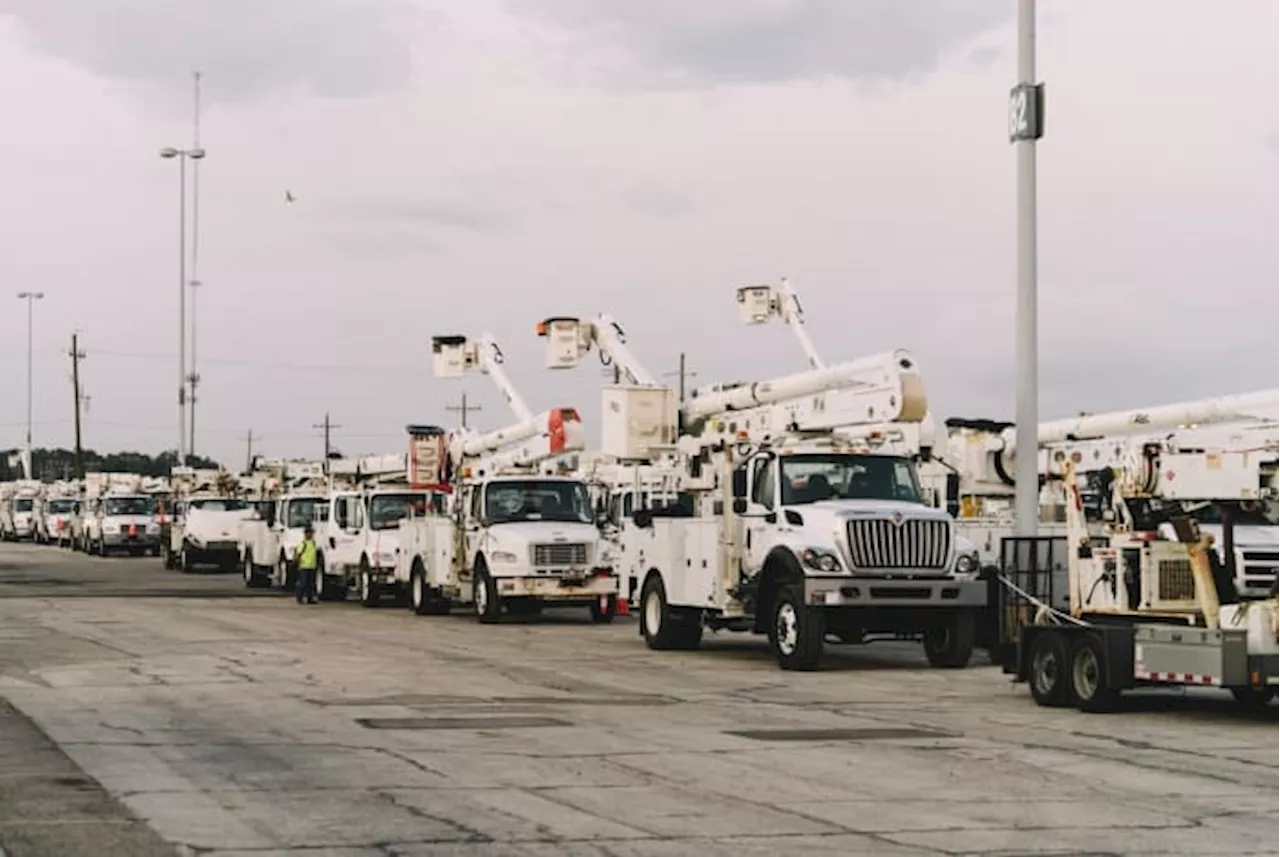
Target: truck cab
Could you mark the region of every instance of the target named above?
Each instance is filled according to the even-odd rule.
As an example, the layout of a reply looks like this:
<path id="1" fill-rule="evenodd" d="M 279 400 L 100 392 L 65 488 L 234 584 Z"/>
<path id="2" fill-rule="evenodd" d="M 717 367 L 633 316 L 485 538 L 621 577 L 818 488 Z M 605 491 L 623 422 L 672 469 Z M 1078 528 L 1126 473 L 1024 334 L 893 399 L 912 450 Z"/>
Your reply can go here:
<path id="1" fill-rule="evenodd" d="M 613 551 L 600 532 L 586 483 L 570 476 L 517 472 L 461 481 L 452 515 L 410 522 L 404 527 L 407 552 L 397 574 L 411 589 L 411 604 L 418 613 L 446 612 L 453 603 L 470 604 L 480 622 L 497 622 L 503 614 L 532 615 L 546 606 L 586 605 L 594 622 L 610 622 L 616 614 L 618 579 L 613 567 Z"/>
<path id="2" fill-rule="evenodd" d="M 344 489 L 332 492 L 327 501 L 329 513 L 318 531 L 321 559 L 317 582 L 317 592 L 321 598 L 345 598 L 350 588 L 357 587 L 363 604 L 372 607 L 395 582 L 395 570 L 400 546 L 399 537 L 400 521 L 414 515 L 420 516 L 441 505 L 441 499 L 432 492 L 403 486 L 363 489 Z"/>
<path id="3" fill-rule="evenodd" d="M 86 550 L 104 557 L 114 551 L 123 551 L 136 556 L 146 553 L 158 556 L 160 541 L 160 526 L 157 519 L 157 505 L 153 496 L 142 494 L 115 494 L 109 493 L 96 505 L 94 521 L 89 530 L 93 535 Z"/>
<path id="4" fill-rule="evenodd" d="M 44 517 L 43 527 L 46 541 L 61 547 L 70 543 L 73 521 L 77 513 L 80 503 L 75 497 L 56 497 L 47 500 L 43 509 Z"/>

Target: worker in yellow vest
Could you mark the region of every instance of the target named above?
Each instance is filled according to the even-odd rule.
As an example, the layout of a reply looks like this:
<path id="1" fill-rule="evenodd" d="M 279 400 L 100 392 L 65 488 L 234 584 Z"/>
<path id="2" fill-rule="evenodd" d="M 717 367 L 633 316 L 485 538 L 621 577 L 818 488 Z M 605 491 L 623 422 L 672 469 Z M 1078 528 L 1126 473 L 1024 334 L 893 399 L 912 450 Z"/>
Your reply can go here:
<path id="1" fill-rule="evenodd" d="M 296 555 L 298 571 L 296 595 L 297 602 L 301 604 L 305 599 L 308 604 L 315 604 L 317 600 L 317 582 L 318 548 L 314 538 L 314 532 L 313 527 L 309 526 L 305 529 L 303 539 L 298 548 Z"/>

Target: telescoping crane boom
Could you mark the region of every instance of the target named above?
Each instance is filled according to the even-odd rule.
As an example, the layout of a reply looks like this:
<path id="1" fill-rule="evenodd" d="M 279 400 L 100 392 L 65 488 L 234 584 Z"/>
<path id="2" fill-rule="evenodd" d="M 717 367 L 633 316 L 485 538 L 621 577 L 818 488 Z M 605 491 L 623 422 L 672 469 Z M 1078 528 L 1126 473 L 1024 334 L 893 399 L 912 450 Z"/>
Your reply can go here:
<path id="1" fill-rule="evenodd" d="M 503 369 L 505 358 L 493 335 L 485 334 L 475 341 L 459 335 L 434 336 L 432 342 L 435 376 L 439 378 L 457 378 L 476 370 L 490 377 L 508 403 L 517 421 L 510 426 L 484 433 L 462 430 L 454 433 L 450 447 L 450 454 L 456 466 L 466 460 L 473 464 L 478 473 L 487 473 L 513 466 L 532 466 L 545 459 L 580 450 L 584 443 L 580 416 L 574 408 L 557 407 L 534 415 Z"/>

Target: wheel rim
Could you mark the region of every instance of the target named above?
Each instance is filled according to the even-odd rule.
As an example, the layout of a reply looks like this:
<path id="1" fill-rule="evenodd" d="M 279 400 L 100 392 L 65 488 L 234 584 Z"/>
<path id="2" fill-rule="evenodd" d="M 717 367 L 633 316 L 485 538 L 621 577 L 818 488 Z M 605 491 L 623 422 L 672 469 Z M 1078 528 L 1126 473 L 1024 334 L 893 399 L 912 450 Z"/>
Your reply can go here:
<path id="1" fill-rule="evenodd" d="M 475 585 L 474 600 L 478 615 L 484 615 L 487 611 L 488 599 L 487 586 L 484 578 L 477 578 Z"/>
<path id="2" fill-rule="evenodd" d="M 1083 699 L 1092 699 L 1096 694 L 1100 681 L 1100 668 L 1096 654 L 1091 647 L 1086 646 L 1081 648 L 1078 652 L 1073 665 L 1073 681 L 1077 695 Z"/>
<path id="3" fill-rule="evenodd" d="M 422 579 L 420 574 L 414 574 L 412 582 L 412 600 L 415 608 L 422 606 Z"/>
<path id="4" fill-rule="evenodd" d="M 362 600 L 368 601 L 370 592 L 370 580 L 368 572 L 361 572 L 361 594 Z"/>
<path id="5" fill-rule="evenodd" d="M 651 591 L 645 601 L 644 619 L 646 628 L 651 635 L 655 635 L 660 632 L 663 617 L 662 600 L 657 591 Z"/>
<path id="6" fill-rule="evenodd" d="M 930 636 L 930 642 L 934 651 L 944 651 L 949 647 L 950 634 L 950 630 L 946 625 L 935 628 Z"/>
<path id="7" fill-rule="evenodd" d="M 798 617 L 795 607 L 789 602 L 785 602 L 778 607 L 776 622 L 776 635 L 778 648 L 785 655 L 790 655 L 796 650 L 798 639 Z"/>
<path id="8" fill-rule="evenodd" d="M 252 567 L 251 558 L 246 558 L 243 568 L 244 581 L 249 584 L 252 580 Z"/>
<path id="9" fill-rule="evenodd" d="M 1032 668 L 1036 689 L 1044 697 L 1052 694 L 1059 681 L 1059 665 L 1058 660 L 1054 653 L 1046 648 L 1038 651 L 1033 659 Z"/>

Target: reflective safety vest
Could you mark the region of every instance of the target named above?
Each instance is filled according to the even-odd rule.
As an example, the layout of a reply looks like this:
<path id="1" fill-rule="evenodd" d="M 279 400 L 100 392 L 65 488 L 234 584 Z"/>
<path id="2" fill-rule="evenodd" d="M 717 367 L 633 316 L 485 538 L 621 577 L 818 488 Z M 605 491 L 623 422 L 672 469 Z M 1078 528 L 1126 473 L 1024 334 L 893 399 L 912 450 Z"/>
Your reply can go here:
<path id="1" fill-rule="evenodd" d="M 298 568 L 305 570 L 315 569 L 317 566 L 317 557 L 318 551 L 316 543 L 313 539 L 305 539 L 299 546 L 297 553 L 297 560 Z"/>

